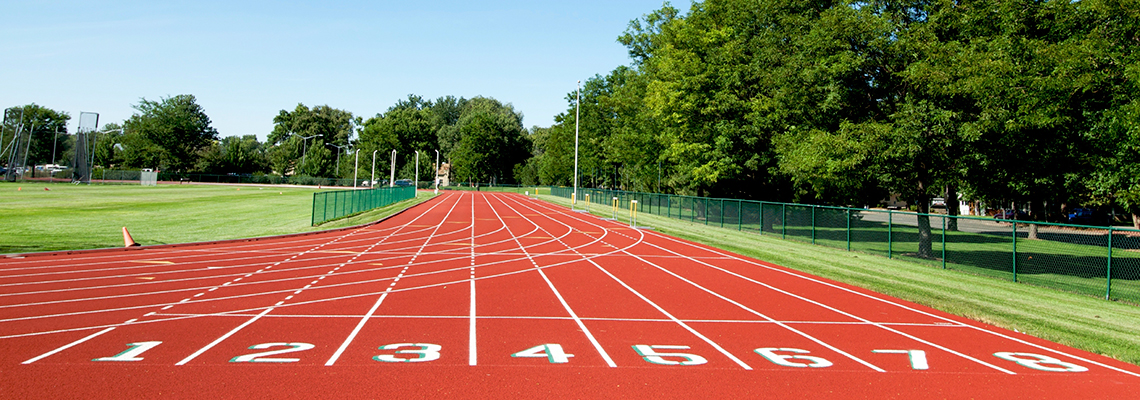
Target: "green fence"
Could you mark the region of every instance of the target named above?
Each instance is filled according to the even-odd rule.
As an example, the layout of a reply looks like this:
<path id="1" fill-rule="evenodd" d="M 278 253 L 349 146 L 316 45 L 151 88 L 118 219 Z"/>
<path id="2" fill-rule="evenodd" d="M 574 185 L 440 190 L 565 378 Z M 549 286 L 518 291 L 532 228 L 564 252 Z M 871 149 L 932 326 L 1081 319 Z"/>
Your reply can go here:
<path id="1" fill-rule="evenodd" d="M 352 190 L 343 190 L 313 193 L 312 226 L 331 220 L 336 219 L 416 197 L 415 187 L 410 186 L 397 186 L 372 189 Z"/>
<path id="2" fill-rule="evenodd" d="M 636 200 L 638 211 L 692 222 L 768 235 L 830 247 L 904 259 L 945 269 L 950 269 L 1083 294 L 1140 304 L 1140 230 L 1111 227 L 1086 226 L 1050 223 L 997 220 L 991 218 L 835 207 L 729 199 L 669 195 L 579 188 L 578 202 L 589 202 L 593 211 L 609 216 L 616 198 L 617 206 L 616 218 L 628 221 L 630 202 Z M 573 188 L 551 188 L 551 195 L 570 198 Z"/>

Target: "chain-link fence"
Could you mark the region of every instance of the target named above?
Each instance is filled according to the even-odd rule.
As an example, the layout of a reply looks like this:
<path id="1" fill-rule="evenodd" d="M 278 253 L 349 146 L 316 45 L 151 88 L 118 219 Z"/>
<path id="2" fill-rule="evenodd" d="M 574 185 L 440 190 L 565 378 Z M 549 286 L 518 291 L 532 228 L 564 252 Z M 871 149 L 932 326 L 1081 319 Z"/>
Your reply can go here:
<path id="1" fill-rule="evenodd" d="M 603 206 L 603 210 L 616 209 L 615 217 L 628 221 L 630 200 L 637 200 L 637 211 L 708 225 L 753 232 L 830 247 L 908 260 L 941 268 L 1140 304 L 1140 230 L 1121 228 L 1004 220 L 976 217 L 851 208 L 630 192 L 579 188 L 578 201 Z M 552 195 L 570 198 L 573 188 L 556 187 L 550 189 Z"/>
<path id="2" fill-rule="evenodd" d="M 315 226 L 321 223 L 392 204 L 404 200 L 414 198 L 417 190 L 411 186 L 397 186 L 371 189 L 355 190 L 343 190 L 314 193 L 311 225 Z"/>

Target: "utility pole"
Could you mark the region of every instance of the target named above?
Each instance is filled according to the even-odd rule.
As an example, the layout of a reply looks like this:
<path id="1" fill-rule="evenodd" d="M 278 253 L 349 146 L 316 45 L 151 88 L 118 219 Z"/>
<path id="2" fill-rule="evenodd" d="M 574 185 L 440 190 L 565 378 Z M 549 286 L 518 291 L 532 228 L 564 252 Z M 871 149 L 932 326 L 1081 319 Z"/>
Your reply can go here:
<path id="1" fill-rule="evenodd" d="M 391 159 L 391 165 L 390 174 L 389 187 L 394 187 L 394 171 L 397 151 L 394 149 L 392 150 Z"/>
<path id="2" fill-rule="evenodd" d="M 372 154 L 372 171 L 370 185 L 372 188 L 376 187 L 375 179 L 375 175 L 376 155 L 378 151 L 379 150 L 374 150 Z"/>
<path id="3" fill-rule="evenodd" d="M 355 188 L 357 187 L 357 183 L 359 158 L 359 153 L 358 149 L 355 153 L 354 175 L 354 182 L 353 187 Z"/>
<path id="4" fill-rule="evenodd" d="M 580 80 L 577 81 L 576 100 L 575 136 L 575 145 L 574 168 L 574 186 L 572 206 L 576 203 L 578 191 L 578 166 L 579 136 L 580 103 Z"/>
<path id="5" fill-rule="evenodd" d="M 418 190 L 418 178 L 419 156 L 419 152 L 420 151 L 416 150 L 416 161 L 415 172 L 414 187 L 415 185 Z"/>

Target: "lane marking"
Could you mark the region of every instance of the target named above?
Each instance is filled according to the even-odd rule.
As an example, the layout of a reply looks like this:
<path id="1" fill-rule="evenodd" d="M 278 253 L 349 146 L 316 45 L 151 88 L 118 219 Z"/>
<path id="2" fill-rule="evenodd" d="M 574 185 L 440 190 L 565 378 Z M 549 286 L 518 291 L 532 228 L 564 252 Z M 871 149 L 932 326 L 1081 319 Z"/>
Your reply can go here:
<path id="1" fill-rule="evenodd" d="M 115 327 L 110 327 L 103 330 L 53 350 L 23 362 L 22 364 L 30 364 L 52 355 L 85 342 L 110 331 L 115 329 Z"/>
<path id="2" fill-rule="evenodd" d="M 128 262 L 150 264 L 154 264 L 169 265 L 174 264 L 176 263 L 170 261 L 150 260 L 132 260 Z"/>

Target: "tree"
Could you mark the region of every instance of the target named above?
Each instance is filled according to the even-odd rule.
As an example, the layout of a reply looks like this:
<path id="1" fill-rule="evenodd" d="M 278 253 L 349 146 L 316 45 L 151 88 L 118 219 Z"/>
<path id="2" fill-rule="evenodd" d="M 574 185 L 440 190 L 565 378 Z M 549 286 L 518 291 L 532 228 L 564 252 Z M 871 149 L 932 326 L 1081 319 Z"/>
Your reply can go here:
<path id="1" fill-rule="evenodd" d="M 125 122 L 125 130 L 139 134 L 140 138 L 155 145 L 159 150 L 160 168 L 168 170 L 186 171 L 193 167 L 200 150 L 210 145 L 213 140 L 217 140 L 218 132 L 210 126 L 210 120 L 193 95 L 179 95 L 174 97 L 164 98 L 157 102 L 143 99 L 133 107 L 139 112 Z"/>
<path id="2" fill-rule="evenodd" d="M 68 146 L 70 142 L 65 140 L 67 132 L 66 125 L 70 117 L 67 113 L 54 110 L 31 103 L 27 105 L 15 108 L 22 110 L 21 119 L 7 121 L 0 136 L 0 154 L 4 155 L 4 159 L 0 162 L 7 162 L 10 154 L 14 151 L 21 155 L 26 154 L 26 164 L 30 167 L 36 165 L 48 164 L 59 160 L 70 149 L 59 146 Z M 18 124 L 20 133 L 26 138 L 30 138 L 30 142 L 22 141 L 22 149 L 11 148 L 13 136 L 17 133 Z M 25 162 L 22 156 L 19 162 Z"/>
<path id="3" fill-rule="evenodd" d="M 269 156 L 274 171 L 283 175 L 291 173 L 304 175 L 325 177 L 332 176 L 336 169 L 335 156 L 330 149 L 337 149 L 326 144 L 348 146 L 351 142 L 355 124 L 360 124 L 359 118 L 354 118 L 350 112 L 323 105 L 310 108 L 299 103 L 292 112 L 282 109 L 274 119 L 274 129 L 268 136 L 268 144 L 274 147 Z"/>
<path id="4" fill-rule="evenodd" d="M 197 164 L 195 168 L 198 172 L 219 174 L 224 173 L 235 173 L 246 174 L 268 171 L 268 163 L 263 146 L 257 139 L 256 135 L 245 135 L 240 137 L 234 136 L 223 138 L 207 148 L 202 150 Z"/>

